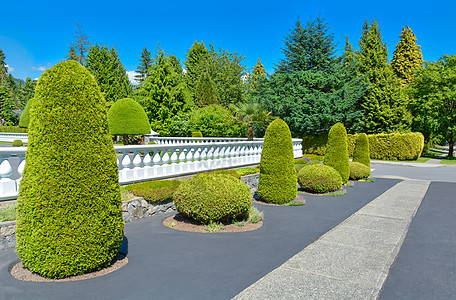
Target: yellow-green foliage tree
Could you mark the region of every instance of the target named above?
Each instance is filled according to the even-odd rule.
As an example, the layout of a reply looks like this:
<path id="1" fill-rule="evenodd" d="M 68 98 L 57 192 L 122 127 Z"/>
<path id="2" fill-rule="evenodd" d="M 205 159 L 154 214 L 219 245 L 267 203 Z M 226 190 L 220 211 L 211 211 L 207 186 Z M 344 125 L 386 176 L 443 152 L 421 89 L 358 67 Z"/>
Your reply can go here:
<path id="1" fill-rule="evenodd" d="M 391 63 L 393 70 L 401 82 L 401 83 L 405 85 L 409 84 L 412 80 L 414 75 L 413 75 L 417 68 L 421 67 L 423 64 L 423 56 L 419 45 L 416 44 L 417 39 L 415 35 L 408 25 L 405 28 L 404 26 L 400 35 L 401 39 L 397 45 L 395 50 L 393 59 Z"/>
<path id="2" fill-rule="evenodd" d="M 326 151 L 324 159 L 324 164 L 332 167 L 338 171 L 341 176 L 343 184 L 344 182 L 345 184 L 348 180 L 350 172 L 349 163 L 349 159 L 347 145 L 347 133 L 345 128 L 342 123 L 337 123 L 331 127 L 328 135 L 328 139 L 326 147 Z"/>
<path id="3" fill-rule="evenodd" d="M 370 158 L 369 145 L 369 141 L 367 135 L 364 133 L 362 133 L 356 136 L 356 138 L 355 145 L 353 153 L 353 162 L 358 162 L 363 164 L 370 168 Z"/>
<path id="4" fill-rule="evenodd" d="M 293 144 L 289 127 L 282 119 L 275 119 L 268 127 L 265 134 L 263 147 L 260 164 L 260 174 L 258 190 L 258 196 L 264 201 L 269 203 L 282 204 L 287 203 L 295 199 L 297 194 L 297 176 L 294 164 Z"/>
<path id="5" fill-rule="evenodd" d="M 115 153 L 108 130 L 106 102 L 94 78 L 87 69 L 72 59 L 58 64 L 44 72 L 38 82 L 30 113 L 28 148 L 26 153 L 27 159 L 19 192 L 17 211 L 17 253 L 24 267 L 45 277 L 57 279 L 82 274 L 108 266 L 116 255 L 122 242 L 124 223 L 121 210 L 120 187 L 118 181 L 118 170 Z"/>

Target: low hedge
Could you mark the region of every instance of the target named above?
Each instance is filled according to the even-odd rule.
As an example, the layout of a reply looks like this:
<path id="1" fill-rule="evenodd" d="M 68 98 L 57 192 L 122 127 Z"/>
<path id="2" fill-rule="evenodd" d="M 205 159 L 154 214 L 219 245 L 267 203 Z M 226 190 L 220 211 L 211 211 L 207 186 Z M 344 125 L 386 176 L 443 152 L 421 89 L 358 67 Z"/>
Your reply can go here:
<path id="1" fill-rule="evenodd" d="M 243 182 L 231 176 L 225 174 L 201 173 L 182 183 L 173 195 L 174 203 L 178 211 L 182 214 L 195 220 L 203 223 L 207 223 L 211 221 L 222 221 L 229 220 L 248 213 L 252 203 L 252 198 L 249 187 Z"/>
<path id="2" fill-rule="evenodd" d="M 173 194 L 181 183 L 181 181 L 177 180 L 153 180 L 151 181 L 137 183 L 126 186 L 125 189 L 131 192 L 136 196 L 142 197 L 146 200 L 152 203 L 156 203 L 171 199 Z"/>
<path id="3" fill-rule="evenodd" d="M 414 132 L 410 133 L 375 134 L 372 135 L 368 135 L 370 156 L 371 159 L 390 160 L 415 160 L 420 157 L 424 147 L 424 136 L 419 132 Z M 326 150 L 326 146 L 322 144 L 327 142 L 327 136 L 320 135 L 315 137 L 309 136 L 303 136 L 303 152 L 311 154 L 324 155 Z M 356 135 L 347 134 L 347 147 L 349 156 L 353 156 L 357 133 Z"/>
<path id="4" fill-rule="evenodd" d="M 0 126 L 0 132 L 15 133 L 27 133 L 27 128 L 21 128 L 17 126 Z"/>
<path id="5" fill-rule="evenodd" d="M 321 164 L 313 164 L 304 167 L 300 170 L 297 176 L 299 184 L 303 190 L 313 193 L 325 193 L 335 191 L 342 187 L 342 178 L 337 170 L 329 166 Z"/>
<path id="6" fill-rule="evenodd" d="M 350 173 L 349 178 L 352 180 L 357 180 L 369 177 L 371 175 L 371 171 L 370 168 L 363 164 L 358 162 L 351 162 L 349 163 L 350 169 Z"/>

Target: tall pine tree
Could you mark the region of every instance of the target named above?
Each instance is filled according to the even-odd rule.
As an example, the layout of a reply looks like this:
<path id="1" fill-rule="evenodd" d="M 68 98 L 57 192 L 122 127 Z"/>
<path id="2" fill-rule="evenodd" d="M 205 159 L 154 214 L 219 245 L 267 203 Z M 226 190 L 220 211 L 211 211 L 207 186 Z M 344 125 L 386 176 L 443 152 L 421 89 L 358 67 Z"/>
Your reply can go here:
<path id="1" fill-rule="evenodd" d="M 250 77 L 250 81 L 251 81 L 250 85 L 250 89 L 253 90 L 255 89 L 255 86 L 260 78 L 265 78 L 266 76 L 264 65 L 261 62 L 259 57 L 257 63 L 258 64 L 256 64 L 252 73 Z"/>
<path id="2" fill-rule="evenodd" d="M 73 60 L 80 61 L 80 60 L 78 56 L 74 47 L 72 46 L 71 45 L 69 52 L 65 57 L 67 60 Z"/>
<path id="3" fill-rule="evenodd" d="M 363 111 L 363 116 L 361 120 L 361 124 L 365 133 L 374 133 L 404 131 L 408 129 L 411 123 L 411 117 L 410 113 L 407 109 L 407 98 L 397 78 L 388 62 L 388 52 L 387 45 L 383 41 L 378 22 L 375 19 L 370 25 L 367 20 L 364 25 L 361 38 L 359 42 L 360 49 L 357 53 L 360 74 L 364 76 L 365 82 L 369 84 L 368 90 L 363 98 L 360 106 Z"/>
<path id="4" fill-rule="evenodd" d="M 195 91 L 195 98 L 197 106 L 205 106 L 214 104 L 218 104 L 220 100 L 215 85 L 213 81 L 207 72 L 204 72 L 200 77 L 197 84 Z"/>
<path id="5" fill-rule="evenodd" d="M 131 93 L 131 86 L 125 69 L 120 60 L 115 48 L 108 49 L 107 46 L 101 46 L 95 45 L 90 47 L 86 58 L 85 67 L 94 75 L 101 90 L 102 91 L 107 102 L 114 102 L 120 99 L 125 98 Z"/>
<path id="6" fill-rule="evenodd" d="M 0 85 L 0 125 L 7 125 L 11 126 L 14 125 L 15 119 L 15 118 L 12 111 L 13 109 L 13 103 L 11 98 L 11 94 L 9 88 L 5 85 Z"/>
<path id="7" fill-rule="evenodd" d="M 145 46 L 141 54 L 140 63 L 137 68 L 136 72 L 138 73 L 135 77 L 136 80 L 140 83 L 142 83 L 149 75 L 149 70 L 152 64 L 152 61 L 150 55 L 151 54 L 147 49 Z"/>
<path id="8" fill-rule="evenodd" d="M 79 63 L 84 64 L 85 60 L 86 54 L 90 46 L 90 44 L 88 41 L 88 35 L 82 32 L 82 25 L 78 23 L 76 23 L 77 28 L 79 29 L 75 32 L 74 41 L 72 45 L 72 46 L 75 50 L 76 54 L 77 55 L 73 56 Z M 70 50 L 71 52 L 71 47 Z"/>
<path id="9" fill-rule="evenodd" d="M 7 84 L 8 80 L 7 72 L 8 72 L 7 66 L 6 63 L 6 57 L 2 49 L 0 49 L 0 86 L 3 85 Z"/>
<path id="10" fill-rule="evenodd" d="M 201 69 L 201 65 L 204 65 L 209 58 L 209 52 L 202 40 L 201 42 L 195 41 L 192 46 L 188 51 L 186 55 L 186 59 L 184 63 L 186 67 L 186 73 L 185 77 L 190 91 L 194 92 L 199 78 L 202 74 Z"/>
<path id="11" fill-rule="evenodd" d="M 281 49 L 285 56 L 276 67 L 276 72 L 285 73 L 290 73 L 296 71 L 304 71 L 308 70 L 321 71 L 332 68 L 332 65 L 335 61 L 335 54 L 334 35 L 328 32 L 329 28 L 326 22 L 319 17 L 315 19 L 311 18 L 304 27 L 298 17 L 295 26 L 285 38 L 285 47 Z"/>
<path id="12" fill-rule="evenodd" d="M 423 65 L 423 58 L 421 50 L 421 46 L 416 44 L 417 38 L 408 25 L 405 28 L 404 26 L 400 35 L 400 40 L 396 47 L 393 59 L 391 63 L 393 70 L 402 83 L 402 84 L 407 85 L 412 81 L 414 72 Z"/>

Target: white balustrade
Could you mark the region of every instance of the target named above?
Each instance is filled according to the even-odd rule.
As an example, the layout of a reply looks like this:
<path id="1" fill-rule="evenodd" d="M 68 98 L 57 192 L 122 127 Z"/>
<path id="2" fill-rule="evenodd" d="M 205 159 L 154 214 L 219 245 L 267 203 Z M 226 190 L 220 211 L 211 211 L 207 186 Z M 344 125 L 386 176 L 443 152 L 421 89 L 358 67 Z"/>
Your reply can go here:
<path id="1" fill-rule="evenodd" d="M 155 138 L 158 144 L 150 145 L 138 145 L 114 146 L 117 156 L 117 164 L 119 168 L 119 183 L 124 184 L 148 180 L 187 175 L 209 170 L 224 169 L 259 164 L 263 145 L 263 139 L 257 139 L 251 140 L 235 138 Z M 26 147 L 0 147 L 0 200 L 14 199 L 18 196 L 19 185 L 25 164 Z M 293 151 L 295 157 L 302 157 L 302 139 L 293 139 Z"/>

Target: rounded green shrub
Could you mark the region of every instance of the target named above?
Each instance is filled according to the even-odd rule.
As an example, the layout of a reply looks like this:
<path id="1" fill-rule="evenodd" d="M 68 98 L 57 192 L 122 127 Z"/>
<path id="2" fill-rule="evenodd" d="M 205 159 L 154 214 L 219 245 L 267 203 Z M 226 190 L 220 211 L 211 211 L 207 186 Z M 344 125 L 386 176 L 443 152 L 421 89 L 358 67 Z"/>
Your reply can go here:
<path id="1" fill-rule="evenodd" d="M 295 164 L 295 168 L 297 173 L 304 167 L 308 164 Z"/>
<path id="2" fill-rule="evenodd" d="M 148 119 L 147 115 L 141 105 L 132 99 L 128 98 L 124 98 L 117 101 L 111 106 L 108 112 L 108 120 L 109 132 L 113 135 L 120 135 L 124 136 L 124 144 L 128 135 L 139 135 L 146 134 L 150 133 L 151 128 Z"/>
<path id="3" fill-rule="evenodd" d="M 369 168 L 370 168 L 370 158 L 369 145 L 369 141 L 367 135 L 364 133 L 360 133 L 362 134 L 357 135 L 354 149 L 353 154 L 353 162 L 358 162 L 363 164 Z"/>
<path id="4" fill-rule="evenodd" d="M 37 84 L 35 96 L 30 111 L 29 136 L 26 156 L 27 160 L 21 181 L 18 199 L 16 231 L 17 237 L 17 254 L 26 268 L 45 277 L 55 279 L 82 274 L 108 266 L 116 255 L 123 239 L 124 223 L 121 210 L 121 199 L 116 156 L 108 130 L 106 106 L 104 98 L 94 78 L 89 71 L 75 61 L 70 60 L 58 64 L 42 74 Z"/>
<path id="5" fill-rule="evenodd" d="M 279 204 L 284 204 L 289 202 L 296 198 L 297 192 L 297 183 L 296 170 L 294 164 L 294 157 L 292 141 L 290 130 L 287 124 L 282 119 L 275 119 L 268 127 L 265 134 L 260 163 L 260 174 L 257 194 L 264 202 Z"/>
<path id="6" fill-rule="evenodd" d="M 308 165 L 302 168 L 297 175 L 299 184 L 303 190 L 313 193 L 325 193 L 335 191 L 341 188 L 343 183 L 339 172 L 333 168 L 329 166 L 322 164 L 311 164 L 313 165 Z"/>
<path id="7" fill-rule="evenodd" d="M 369 177 L 371 175 L 371 171 L 370 168 L 363 164 L 359 162 L 351 162 L 349 163 L 350 171 L 350 176 L 349 178 L 353 180 L 357 180 Z"/>
<path id="8" fill-rule="evenodd" d="M 12 144 L 12 146 L 17 147 L 23 146 L 23 144 L 22 140 L 14 140 Z"/>
<path id="9" fill-rule="evenodd" d="M 202 135 L 206 137 L 244 137 L 248 126 L 237 124 L 232 115 L 231 111 L 224 107 L 219 105 L 209 105 L 193 111 L 188 121 L 187 125 L 190 131 L 198 131 L 202 132 Z"/>
<path id="10" fill-rule="evenodd" d="M 20 128 L 28 128 L 29 122 L 29 118 L 30 112 L 29 112 L 33 98 L 29 100 L 26 105 L 23 112 L 22 113 L 19 120 L 19 124 L 18 124 Z"/>
<path id="11" fill-rule="evenodd" d="M 212 221 L 222 221 L 231 219 L 248 213 L 252 202 L 252 198 L 249 187 L 243 182 L 229 175 L 223 174 L 201 173 L 182 183 L 173 195 L 173 199 L 177 210 L 184 215 L 200 222 L 205 223 Z"/>
<path id="12" fill-rule="evenodd" d="M 192 137 L 203 137 L 203 135 L 201 131 L 194 131 L 190 134 L 192 134 Z"/>
<path id="13" fill-rule="evenodd" d="M 341 176 L 343 184 L 348 181 L 350 172 L 349 167 L 349 159 L 347 147 L 347 133 L 345 128 L 341 123 L 337 123 L 331 127 L 328 136 L 328 141 L 326 147 L 326 152 L 324 158 L 324 164 L 332 167 L 338 171 Z"/>

